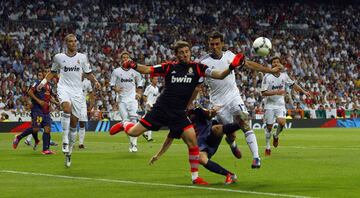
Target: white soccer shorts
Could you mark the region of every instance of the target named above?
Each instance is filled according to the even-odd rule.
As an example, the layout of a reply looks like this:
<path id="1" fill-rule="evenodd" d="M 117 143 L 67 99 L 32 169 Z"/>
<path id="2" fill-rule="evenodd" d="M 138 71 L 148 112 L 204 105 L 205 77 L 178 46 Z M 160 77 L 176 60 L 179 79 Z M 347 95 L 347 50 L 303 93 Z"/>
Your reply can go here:
<path id="1" fill-rule="evenodd" d="M 75 94 L 68 91 L 62 89 L 58 89 L 58 96 L 60 103 L 61 104 L 65 102 L 69 102 L 71 104 L 72 108 L 72 114 L 80 120 L 78 121 L 82 121 L 84 122 L 88 121 L 87 112 L 86 100 L 82 93 L 78 94 Z"/>
<path id="2" fill-rule="evenodd" d="M 216 118 L 217 121 L 222 124 L 229 124 L 234 122 L 234 117 L 235 115 L 239 115 L 242 112 L 248 114 L 248 111 L 241 97 L 240 96 L 236 96 L 238 97 L 235 97 L 228 103 L 223 106 L 222 106 L 217 115 Z"/>
<path id="3" fill-rule="evenodd" d="M 138 104 L 137 100 L 133 100 L 131 101 L 123 101 L 119 102 L 119 109 L 120 115 L 123 121 L 132 121 L 137 120 L 138 116 L 137 112 L 138 108 Z"/>
<path id="4" fill-rule="evenodd" d="M 273 124 L 275 123 L 277 118 L 285 118 L 286 116 L 286 109 L 284 108 L 281 108 L 277 109 L 265 109 L 264 120 L 265 123 L 268 124 Z"/>

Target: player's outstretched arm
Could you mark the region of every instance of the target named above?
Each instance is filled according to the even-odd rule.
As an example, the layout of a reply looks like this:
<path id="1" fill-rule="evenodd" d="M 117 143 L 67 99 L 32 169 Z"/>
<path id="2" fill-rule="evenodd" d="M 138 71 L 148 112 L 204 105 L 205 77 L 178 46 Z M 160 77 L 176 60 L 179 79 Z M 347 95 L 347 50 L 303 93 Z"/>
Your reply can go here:
<path id="1" fill-rule="evenodd" d="M 248 68 L 256 71 L 260 71 L 266 73 L 276 73 L 280 72 L 282 68 L 281 67 L 277 67 L 273 68 L 266 67 L 260 64 L 253 61 L 245 61 L 245 66 Z"/>
<path id="2" fill-rule="evenodd" d="M 51 71 L 52 72 L 48 72 L 45 77 L 39 84 L 36 89 L 39 91 L 45 86 L 45 84 L 53 78 L 57 76 L 57 75 L 56 73 Z"/>
<path id="3" fill-rule="evenodd" d="M 167 137 L 164 142 L 161 148 L 156 155 L 155 155 L 150 159 L 149 164 L 150 165 L 151 165 L 161 157 L 168 149 L 171 145 L 173 141 L 173 138 Z"/>
<path id="4" fill-rule="evenodd" d="M 95 85 L 96 89 L 100 89 L 101 85 L 100 84 L 97 80 L 93 73 L 89 72 L 91 73 L 85 73 L 85 77 L 88 79 Z"/>
<path id="5" fill-rule="evenodd" d="M 306 91 L 301 87 L 297 84 L 294 84 L 293 89 L 298 92 L 300 92 L 306 95 L 307 96 L 311 96 L 311 94 L 310 93 Z"/>
<path id="6" fill-rule="evenodd" d="M 124 62 L 123 61 L 122 66 L 125 68 L 129 68 L 130 70 L 130 68 L 135 70 L 142 74 L 149 74 L 153 73 L 153 68 L 152 66 L 148 66 L 141 64 L 139 64 L 135 62 L 132 60 L 128 60 Z"/>
<path id="7" fill-rule="evenodd" d="M 205 71 L 206 75 L 212 78 L 217 79 L 223 79 L 228 75 L 232 72 L 231 71 L 239 67 L 242 67 L 245 63 L 245 57 L 242 53 L 238 53 L 234 58 L 232 62 L 230 63 L 229 68 L 228 68 L 223 71 L 213 70 L 209 68 Z"/>
<path id="8" fill-rule="evenodd" d="M 285 95 L 286 93 L 286 91 L 281 89 L 278 89 L 274 90 L 268 90 L 260 92 L 262 93 L 262 96 L 266 96 L 281 95 Z"/>

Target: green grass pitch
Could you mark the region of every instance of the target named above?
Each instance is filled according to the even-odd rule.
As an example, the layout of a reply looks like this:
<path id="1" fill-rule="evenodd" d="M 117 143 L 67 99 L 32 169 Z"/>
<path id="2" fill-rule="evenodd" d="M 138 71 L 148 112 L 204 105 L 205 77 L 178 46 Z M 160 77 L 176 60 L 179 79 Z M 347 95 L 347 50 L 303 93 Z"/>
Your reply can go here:
<path id="1" fill-rule="evenodd" d="M 58 154 L 50 156 L 45 156 L 40 153 L 41 145 L 38 151 L 33 151 L 31 147 L 25 145 L 22 140 L 16 150 L 11 147 L 14 134 L 6 133 L 0 134 L 0 197 L 108 197 L 193 197 L 298 197 L 360 197 L 360 129 L 287 129 L 281 134 L 279 148 L 272 148 L 272 157 L 264 157 L 264 131 L 256 131 L 262 163 L 261 169 L 251 170 L 251 156 L 242 133 L 238 132 L 237 142 L 243 154 L 243 158 L 239 160 L 233 157 L 229 148 L 224 141 L 213 159 L 227 169 L 236 173 L 238 177 L 238 183 L 230 185 L 224 185 L 224 177 L 210 172 L 200 166 L 200 176 L 210 183 L 210 186 L 191 186 L 187 150 L 184 143 L 180 140 L 175 141 L 168 151 L 152 166 L 147 165 L 150 157 L 158 151 L 167 133 L 163 131 L 153 133 L 155 141 L 148 143 L 140 136 L 138 142 L 139 153 L 128 153 L 128 139 L 123 133 L 111 137 L 106 133 L 87 133 L 85 141 L 88 148 L 84 150 L 74 149 L 71 168 L 64 168 L 64 157 L 59 146 L 51 148 Z M 53 133 L 52 136 L 55 141 L 61 143 L 61 133 Z"/>

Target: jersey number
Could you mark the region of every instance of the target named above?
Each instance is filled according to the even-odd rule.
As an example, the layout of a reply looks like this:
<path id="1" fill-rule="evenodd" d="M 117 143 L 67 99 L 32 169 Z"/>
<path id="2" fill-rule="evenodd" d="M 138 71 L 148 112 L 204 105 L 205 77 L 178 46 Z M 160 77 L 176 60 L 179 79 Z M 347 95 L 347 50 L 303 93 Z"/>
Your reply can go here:
<path id="1" fill-rule="evenodd" d="M 43 119 L 41 116 L 37 116 L 36 121 L 37 123 L 41 123 Z"/>

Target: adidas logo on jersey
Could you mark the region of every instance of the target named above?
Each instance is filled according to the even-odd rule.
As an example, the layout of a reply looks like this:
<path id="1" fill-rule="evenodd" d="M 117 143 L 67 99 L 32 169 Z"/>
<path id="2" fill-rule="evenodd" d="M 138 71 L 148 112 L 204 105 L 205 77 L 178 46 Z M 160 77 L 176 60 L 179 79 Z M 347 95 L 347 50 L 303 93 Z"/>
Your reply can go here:
<path id="1" fill-rule="evenodd" d="M 75 66 L 73 67 L 66 67 L 65 65 L 64 70 L 64 72 L 69 72 L 74 71 L 79 72 L 80 70 L 80 68 Z"/>
<path id="2" fill-rule="evenodd" d="M 192 82 L 192 78 L 186 76 L 182 77 L 176 77 L 172 76 L 171 79 L 171 83 L 190 83 Z"/>
<path id="3" fill-rule="evenodd" d="M 121 78 L 120 81 L 123 82 L 133 82 L 133 79 L 127 79 Z"/>

